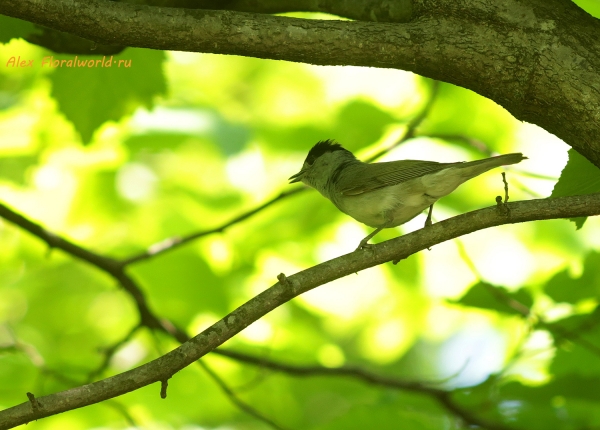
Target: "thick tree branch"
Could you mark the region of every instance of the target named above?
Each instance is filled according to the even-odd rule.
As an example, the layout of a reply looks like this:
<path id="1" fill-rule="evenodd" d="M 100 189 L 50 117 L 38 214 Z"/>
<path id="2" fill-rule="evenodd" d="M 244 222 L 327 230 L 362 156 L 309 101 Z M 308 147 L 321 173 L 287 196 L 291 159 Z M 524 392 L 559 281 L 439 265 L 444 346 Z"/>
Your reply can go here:
<path id="1" fill-rule="evenodd" d="M 321 0 L 317 2 L 313 0 L 264 0 L 260 1 L 252 0 L 124 0 L 121 2 L 130 4 L 177 8 L 224 10 L 269 14 L 292 12 L 324 12 L 355 20 L 383 22 L 408 22 L 412 14 L 412 0 L 396 0 L 392 2 L 377 0 L 357 0 L 340 2 L 339 0 Z M 122 51 L 125 47 L 98 44 L 71 34 L 51 29 L 43 26 L 40 33 L 33 34 L 27 37 L 27 41 L 59 53 L 86 55 L 113 55 Z"/>
<path id="2" fill-rule="evenodd" d="M 41 26 L 37 32 L 33 33 L 26 37 L 26 41 L 48 49 L 56 53 L 86 55 L 115 55 L 123 51 L 127 47 L 121 46 L 103 45 L 78 36 Z"/>
<path id="3" fill-rule="evenodd" d="M 499 225 L 546 219 L 600 215 L 600 193 L 583 196 L 577 196 L 509 203 L 510 216 L 500 215 L 495 206 L 455 217 L 398 238 L 372 246 L 367 250 L 356 251 L 305 270 L 289 277 L 280 276 L 281 280 L 181 346 L 159 358 L 132 370 L 94 383 L 46 396 L 37 399 L 41 407 L 34 409 L 29 401 L 0 412 L 0 430 L 10 428 L 30 421 L 112 398 L 150 384 L 168 379 L 180 370 L 202 357 L 269 312 L 300 294 L 331 281 L 386 262 L 405 258 L 419 251 L 445 241 L 483 229 Z"/>
<path id="4" fill-rule="evenodd" d="M 0 13 L 16 17 L 105 44 L 188 51 L 239 55 L 326 65 L 352 65 L 402 69 L 469 88 L 501 104 L 517 118 L 537 124 L 560 137 L 595 164 L 600 167 L 600 145 L 597 139 L 600 123 L 600 89 L 596 73 L 600 68 L 600 23 L 572 3 L 559 0 L 505 0 L 501 2 L 483 2 L 476 0 L 415 0 L 413 4 L 414 20 L 404 24 L 371 23 L 354 21 L 321 21 L 227 11 L 194 10 L 133 5 L 102 0 L 3 0 L 0 4 Z"/>
<path id="5" fill-rule="evenodd" d="M 223 10 L 268 14 L 292 12 L 323 12 L 356 20 L 386 22 L 406 22 L 410 20 L 412 13 L 412 0 L 396 0 L 392 2 L 377 0 L 354 0 L 350 1 L 330 0 L 228 0 L 122 0 L 122 2 L 133 4 L 164 7 L 196 9 Z"/>

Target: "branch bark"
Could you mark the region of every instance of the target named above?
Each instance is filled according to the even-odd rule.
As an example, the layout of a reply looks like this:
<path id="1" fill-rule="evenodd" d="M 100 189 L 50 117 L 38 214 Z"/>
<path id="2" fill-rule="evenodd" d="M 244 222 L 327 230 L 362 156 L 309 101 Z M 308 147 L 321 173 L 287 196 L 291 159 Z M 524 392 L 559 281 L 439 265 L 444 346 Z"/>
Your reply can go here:
<path id="1" fill-rule="evenodd" d="M 321 0 L 317 1 L 311 0 L 121 0 L 125 3 L 153 6 L 195 9 L 224 10 L 268 14 L 292 12 L 323 12 L 355 20 L 385 22 L 408 22 L 412 15 L 413 4 L 412 0 L 396 0 L 392 2 L 377 0 L 354 0 L 350 1 L 328 0 Z"/>
<path id="2" fill-rule="evenodd" d="M 3 0 L 0 4 L 0 13 L 26 20 L 103 44 L 239 55 L 326 65 L 349 65 L 403 69 L 468 88 L 501 104 L 517 118 L 537 124 L 560 137 L 600 168 L 600 144 L 597 139 L 600 123 L 600 86 L 597 73 L 600 67 L 600 23 L 572 3 L 559 0 L 505 0 L 501 2 L 483 2 L 476 0 L 413 0 L 412 21 L 402 24 L 309 20 L 240 12 L 167 8 L 120 3 L 103 0 Z"/>
<path id="3" fill-rule="evenodd" d="M 419 251 L 445 241 L 483 229 L 499 225 L 549 219 L 600 215 L 600 193 L 588 195 L 564 197 L 553 199 L 534 200 L 506 204 L 510 209 L 508 216 L 500 214 L 496 207 L 487 208 L 455 217 L 398 238 L 336 258 L 288 277 L 281 275 L 278 282 L 181 346 L 159 358 L 132 370 L 97 382 L 43 397 L 37 398 L 37 407 L 33 409 L 31 401 L 0 411 L 0 430 L 10 428 L 27 422 L 109 399 L 153 383 L 167 380 L 180 370 L 197 360 L 272 310 L 303 293 L 333 280 L 386 262 L 405 258 Z"/>

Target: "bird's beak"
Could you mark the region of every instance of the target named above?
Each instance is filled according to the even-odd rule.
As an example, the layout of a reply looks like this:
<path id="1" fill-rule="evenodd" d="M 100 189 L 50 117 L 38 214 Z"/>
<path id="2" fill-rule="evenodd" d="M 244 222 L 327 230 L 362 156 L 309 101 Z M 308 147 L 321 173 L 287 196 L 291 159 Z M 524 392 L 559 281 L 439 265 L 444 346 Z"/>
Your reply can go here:
<path id="1" fill-rule="evenodd" d="M 305 170 L 302 170 L 297 173 L 293 175 L 289 178 L 290 181 L 289 184 L 298 182 L 302 180 L 302 177 L 305 172 Z"/>

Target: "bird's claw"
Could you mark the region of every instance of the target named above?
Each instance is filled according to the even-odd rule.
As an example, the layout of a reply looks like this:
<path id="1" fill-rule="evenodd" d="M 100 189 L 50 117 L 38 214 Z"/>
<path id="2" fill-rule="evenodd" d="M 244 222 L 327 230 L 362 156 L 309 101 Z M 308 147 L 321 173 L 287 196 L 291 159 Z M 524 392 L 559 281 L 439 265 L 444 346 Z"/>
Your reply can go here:
<path id="1" fill-rule="evenodd" d="M 373 245 L 366 242 L 368 241 L 361 241 L 359 245 L 356 249 L 355 251 L 357 251 L 365 249 L 370 249 Z"/>

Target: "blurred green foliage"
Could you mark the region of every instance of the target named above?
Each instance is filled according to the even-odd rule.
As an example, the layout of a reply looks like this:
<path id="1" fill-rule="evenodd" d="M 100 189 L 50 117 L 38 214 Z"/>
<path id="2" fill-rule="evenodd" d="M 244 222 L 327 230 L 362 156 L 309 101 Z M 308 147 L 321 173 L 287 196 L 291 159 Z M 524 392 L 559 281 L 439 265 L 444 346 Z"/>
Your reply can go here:
<path id="1" fill-rule="evenodd" d="M 127 49 L 117 59 L 131 60 L 131 68 L 51 68 L 40 65 L 49 52 L 15 39 L 0 48 L 0 201 L 53 232 L 101 254 L 126 259 L 163 240 L 215 228 L 289 189 L 286 178 L 298 170 L 309 148 L 319 139 L 334 138 L 364 158 L 395 143 L 427 103 L 433 88 L 430 81 L 399 71 L 336 67 L 318 67 L 237 57 Z M 598 382 L 600 367 L 598 311 L 600 222 L 591 218 L 578 233 L 564 219 L 500 227 L 461 238 L 462 253 L 453 243 L 441 244 L 392 266 L 386 265 L 332 282 L 293 300 L 247 328 L 223 347 L 294 365 L 357 366 L 388 378 L 423 384 L 410 391 L 339 376 L 292 376 L 213 355 L 204 358 L 245 402 L 288 429 L 461 429 L 461 418 L 506 429 L 574 429 L 600 426 Z M 171 338 L 141 328 L 126 338 L 140 321 L 133 299 L 105 273 L 58 250 L 48 250 L 43 242 L 8 222 L 0 219 L 0 408 L 22 403 L 28 390 L 38 397 L 85 383 L 104 361 L 103 350 L 123 340 L 98 379 L 136 367 L 177 346 Z M 129 266 L 128 273 L 138 282 L 155 314 L 195 334 L 273 284 L 278 273 L 290 274 L 353 250 L 368 230 L 341 213 L 312 190 L 282 200 L 225 230 Z M 498 105 L 464 89 L 441 83 L 435 102 L 412 138 L 384 157 L 454 161 L 481 158 L 492 152 L 524 152 L 530 159 L 507 171 L 512 201 L 534 197 L 584 193 L 591 181 L 582 171 L 597 175 L 597 169 L 574 165 L 574 151 L 559 183 L 543 177 L 558 177 L 566 163 L 568 146 L 543 131 L 518 122 Z M 150 386 L 113 400 L 30 423 L 28 429 L 68 429 L 109 428 L 263 429 L 269 426 L 238 409 L 199 366 L 190 366 L 169 380 L 169 397 L 160 400 L 158 386 Z M 494 197 L 504 191 L 498 170 L 474 179 L 435 205 L 434 218 L 440 219 L 494 204 Z M 29 32 L 27 24 L 0 17 L 0 42 Z M 400 228 L 382 232 L 376 239 L 382 241 L 422 227 L 424 215 Z M 13 56 L 35 60 L 34 68 L 6 67 Z M 454 411 L 427 390 L 431 387 L 446 390 Z M 522 315 L 523 306 L 531 310 L 529 318 Z"/>
<path id="2" fill-rule="evenodd" d="M 10 41 L 14 38 L 23 38 L 35 31 L 35 25 L 29 22 L 18 19 L 0 15 L 0 43 L 6 43 Z"/>

